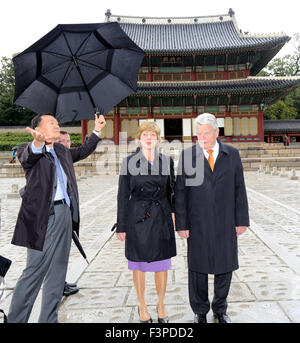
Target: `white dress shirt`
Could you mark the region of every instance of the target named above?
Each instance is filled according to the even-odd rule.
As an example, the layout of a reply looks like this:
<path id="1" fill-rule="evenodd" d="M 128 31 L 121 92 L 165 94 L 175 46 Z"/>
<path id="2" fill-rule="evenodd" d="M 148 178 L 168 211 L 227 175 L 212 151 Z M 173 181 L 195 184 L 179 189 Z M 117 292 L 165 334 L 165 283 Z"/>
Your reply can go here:
<path id="1" fill-rule="evenodd" d="M 54 197 L 54 201 L 64 199 L 63 191 L 62 191 L 61 187 L 67 187 L 67 177 L 60 163 L 59 159 L 58 159 L 62 172 L 63 177 L 64 185 L 62 185 L 60 184 L 58 176 L 57 177 L 57 185 L 56 192 Z M 36 154 L 41 153 L 45 144 L 44 142 L 42 146 L 42 147 L 39 148 L 35 147 L 33 142 L 32 141 L 31 146 L 32 152 Z M 99 138 L 99 132 L 93 130 L 93 133 L 97 135 Z M 51 148 L 46 145 L 46 149 L 49 153 L 50 149 Z"/>
<path id="2" fill-rule="evenodd" d="M 58 176 L 57 177 L 57 185 L 56 192 L 54 197 L 54 201 L 64 199 L 63 191 L 62 191 L 61 187 L 66 187 L 67 183 L 67 177 L 60 163 L 59 158 L 58 160 L 62 171 L 63 181 L 64 181 L 64 185 L 62 185 L 60 184 Z M 42 147 L 39 148 L 35 147 L 33 142 L 32 141 L 31 146 L 32 152 L 36 154 L 41 153 L 45 144 L 44 142 L 42 146 Z M 46 149 L 49 153 L 50 149 L 51 148 L 46 145 Z"/>
<path id="3" fill-rule="evenodd" d="M 208 160 L 209 154 L 207 151 L 208 150 L 213 150 L 212 157 L 213 155 L 214 162 L 215 164 L 218 155 L 219 153 L 219 144 L 216 140 L 216 143 L 214 147 L 210 149 L 203 149 L 204 154 L 207 160 Z"/>

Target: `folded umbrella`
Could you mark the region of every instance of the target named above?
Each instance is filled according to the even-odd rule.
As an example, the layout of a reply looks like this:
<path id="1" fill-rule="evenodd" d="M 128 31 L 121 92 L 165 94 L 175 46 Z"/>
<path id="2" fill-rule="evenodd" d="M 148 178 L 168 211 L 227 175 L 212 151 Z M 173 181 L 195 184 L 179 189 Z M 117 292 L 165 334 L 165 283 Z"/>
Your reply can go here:
<path id="1" fill-rule="evenodd" d="M 4 278 L 8 270 L 9 269 L 12 262 L 12 261 L 0 255 L 0 277 Z"/>
<path id="2" fill-rule="evenodd" d="M 13 58 L 15 77 L 15 104 L 25 107 L 37 113 L 52 113 L 60 123 L 76 120 L 94 119 L 94 114 L 100 110 L 103 114 L 108 112 L 123 99 L 136 91 L 137 87 L 137 75 L 145 53 L 127 36 L 118 23 L 83 24 L 72 24 L 58 25 L 51 31 L 23 52 Z"/>
<path id="3" fill-rule="evenodd" d="M 2 297 L 4 292 L 5 286 L 5 280 L 4 278 L 12 262 L 12 261 L 0 255 L 0 301 Z M 4 319 L 4 323 L 8 322 L 7 321 L 7 317 L 5 313 L 1 308 L 0 311 L 2 314 L 3 312 Z M 3 288 L 2 286 L 3 283 Z"/>
<path id="4" fill-rule="evenodd" d="M 89 264 L 89 262 L 83 248 L 75 231 L 73 229 L 72 232 L 72 237 L 73 241 L 77 247 L 81 254 L 88 264 Z"/>

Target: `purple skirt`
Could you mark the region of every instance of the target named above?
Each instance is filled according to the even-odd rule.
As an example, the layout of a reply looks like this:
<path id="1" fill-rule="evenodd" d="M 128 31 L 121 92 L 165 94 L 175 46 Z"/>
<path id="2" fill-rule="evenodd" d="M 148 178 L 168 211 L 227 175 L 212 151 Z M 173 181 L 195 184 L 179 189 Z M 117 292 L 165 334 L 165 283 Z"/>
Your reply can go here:
<path id="1" fill-rule="evenodd" d="M 171 258 L 165 260 L 150 262 L 136 262 L 128 260 L 128 269 L 133 270 L 138 270 L 144 272 L 155 272 L 166 271 L 170 269 L 171 267 Z"/>

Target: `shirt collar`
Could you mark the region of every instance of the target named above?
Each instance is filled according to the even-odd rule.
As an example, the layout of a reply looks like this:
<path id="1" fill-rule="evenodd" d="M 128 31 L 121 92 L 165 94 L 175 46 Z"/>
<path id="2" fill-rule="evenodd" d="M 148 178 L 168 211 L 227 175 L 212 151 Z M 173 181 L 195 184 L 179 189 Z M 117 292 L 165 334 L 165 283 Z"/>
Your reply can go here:
<path id="1" fill-rule="evenodd" d="M 205 149 L 205 153 L 206 152 L 209 150 L 213 150 L 213 153 L 215 153 L 219 151 L 219 144 L 217 140 L 216 141 L 216 142 L 213 148 L 209 149 Z"/>

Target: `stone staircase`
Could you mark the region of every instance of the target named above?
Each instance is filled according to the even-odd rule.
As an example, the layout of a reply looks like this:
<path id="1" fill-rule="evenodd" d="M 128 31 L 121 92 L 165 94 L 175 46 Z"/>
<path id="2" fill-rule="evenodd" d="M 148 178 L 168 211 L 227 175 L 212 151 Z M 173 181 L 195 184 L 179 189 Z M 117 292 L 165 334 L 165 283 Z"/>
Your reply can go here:
<path id="1" fill-rule="evenodd" d="M 266 143 L 232 143 L 231 145 L 239 149 L 243 165 L 245 171 L 256 171 L 267 166 L 270 170 L 275 167 L 280 168 L 285 168 L 285 170 L 291 170 L 293 169 L 300 170 L 300 146 L 291 146 L 285 147 L 279 143 L 268 144 Z M 134 144 L 130 145 L 125 144 L 117 146 L 113 145 L 103 145 L 99 144 L 95 152 L 84 160 L 76 163 L 74 165 L 77 178 L 83 178 L 92 175 L 118 175 L 123 158 L 135 151 L 136 147 Z M 9 164 L 8 161 L 11 155 L 7 152 L 0 153 L 0 177 L 24 177 L 23 169 L 18 161 L 14 164 Z M 182 143 L 169 144 L 162 142 L 160 146 L 161 152 L 172 156 L 175 162 L 175 168 L 177 165 L 179 155 L 183 147 Z M 192 143 L 185 143 L 184 148 L 190 147 Z"/>
<path id="2" fill-rule="evenodd" d="M 239 149 L 239 150 L 243 165 L 245 171 L 251 171 L 258 170 L 260 166 L 264 167 L 268 167 L 271 169 L 275 167 L 278 168 L 284 168 L 287 170 L 295 169 L 300 171 L 300 146 L 283 146 L 282 143 L 264 143 L 253 145 L 245 145 L 240 143 L 232 145 Z"/>

